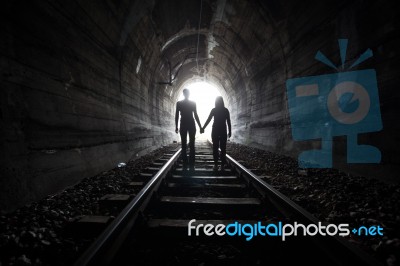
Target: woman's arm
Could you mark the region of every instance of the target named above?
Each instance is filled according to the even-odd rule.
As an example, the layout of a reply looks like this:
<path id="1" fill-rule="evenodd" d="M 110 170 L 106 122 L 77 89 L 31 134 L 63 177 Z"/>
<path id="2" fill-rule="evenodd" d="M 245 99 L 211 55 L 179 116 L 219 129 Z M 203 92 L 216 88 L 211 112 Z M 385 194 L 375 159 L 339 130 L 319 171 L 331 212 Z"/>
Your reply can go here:
<path id="1" fill-rule="evenodd" d="M 231 135 L 231 123 L 229 110 L 227 108 L 227 117 L 228 131 L 228 136 L 230 139 Z"/>
<path id="2" fill-rule="evenodd" d="M 203 127 L 203 131 L 205 129 L 210 122 L 211 120 L 214 115 L 214 109 L 212 109 L 208 118 L 205 123 Z"/>

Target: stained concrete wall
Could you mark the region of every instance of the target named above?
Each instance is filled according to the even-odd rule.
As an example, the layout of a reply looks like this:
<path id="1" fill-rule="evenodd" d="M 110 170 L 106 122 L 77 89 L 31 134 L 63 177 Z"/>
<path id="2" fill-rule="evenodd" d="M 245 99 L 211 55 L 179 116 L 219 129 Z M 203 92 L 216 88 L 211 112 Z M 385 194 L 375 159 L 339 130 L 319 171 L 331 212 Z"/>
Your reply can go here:
<path id="1" fill-rule="evenodd" d="M 103 1 L 11 1 L 2 6 L 2 15 L 0 57 L 1 86 L 0 95 L 1 108 L 0 117 L 0 211 L 7 211 L 28 202 L 58 191 L 84 178 L 114 167 L 119 163 L 175 140 L 171 114 L 172 100 L 163 88 L 155 83 L 154 79 L 163 79 L 156 74 L 159 46 L 154 40 L 155 33 L 150 21 L 140 17 L 147 12 L 145 4 L 140 11 L 133 3 Z"/>
<path id="2" fill-rule="evenodd" d="M 276 1 L 263 2 L 259 1 L 261 16 L 251 16 L 246 23 L 242 24 L 239 35 L 243 42 L 242 46 L 251 51 L 251 56 L 243 58 L 246 71 L 241 70 L 241 78 L 237 78 L 233 85 L 234 95 L 231 99 L 230 106 L 239 106 L 243 108 L 233 108 L 235 136 L 236 140 L 249 145 L 292 156 L 296 158 L 301 151 L 320 147 L 320 141 L 293 142 L 291 132 L 285 82 L 289 78 L 337 73 L 335 70 L 314 59 L 316 52 L 320 50 L 337 65 L 341 64 L 337 39 L 344 38 L 349 40 L 347 58 L 351 63 L 368 48 L 372 49 L 375 56 L 351 70 L 364 69 L 375 69 L 377 73 L 381 112 L 383 121 L 383 130 L 379 132 L 359 134 L 359 143 L 373 145 L 381 150 L 383 161 L 379 164 L 346 164 L 346 137 L 334 137 L 334 167 L 357 174 L 374 177 L 389 182 L 400 182 L 398 174 L 400 169 L 399 142 L 398 134 L 400 127 L 398 118 L 400 114 L 398 102 L 400 98 L 400 93 L 398 89 L 400 68 L 399 36 L 400 30 L 399 11 L 391 1 Z M 234 23 L 244 23 L 233 19 L 230 26 L 235 28 Z M 238 5 L 235 9 L 240 13 Z M 247 10 L 240 7 L 244 13 Z"/>

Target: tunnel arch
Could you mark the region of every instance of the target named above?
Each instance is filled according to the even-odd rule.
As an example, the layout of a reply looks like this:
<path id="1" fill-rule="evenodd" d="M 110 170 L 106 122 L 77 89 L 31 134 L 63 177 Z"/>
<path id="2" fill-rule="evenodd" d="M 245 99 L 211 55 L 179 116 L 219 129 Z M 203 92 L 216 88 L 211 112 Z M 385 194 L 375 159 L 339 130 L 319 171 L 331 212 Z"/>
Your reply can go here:
<path id="1" fill-rule="evenodd" d="M 182 85 L 197 78 L 205 79 L 220 87 L 229 106 L 235 106 L 231 112 L 235 141 L 294 157 L 304 150 L 318 147 L 318 142 L 306 143 L 293 141 L 286 97 L 286 80 L 295 77 L 331 74 L 333 70 L 314 60 L 315 52 L 322 49 L 334 62 L 341 62 L 337 47 L 337 38 L 349 38 L 348 57 L 353 61 L 364 49 L 371 48 L 375 56 L 361 67 L 376 69 L 382 106 L 384 131 L 361 135 L 361 141 L 378 147 L 384 152 L 382 168 L 351 167 L 350 171 L 368 175 L 376 173 L 386 179 L 397 180 L 390 169 L 400 164 L 395 145 L 398 131 L 396 118 L 398 97 L 397 82 L 398 65 L 392 63 L 398 59 L 397 46 L 393 36 L 398 36 L 398 11 L 393 3 L 336 1 L 318 2 L 312 5 L 293 0 L 277 1 L 245 0 L 203 0 L 203 14 L 199 28 L 199 0 L 148 1 L 144 4 L 139 1 L 53 1 L 39 2 L 23 0 L 7 3 L 2 10 L 6 14 L 2 34 L 2 87 L 0 100 L 2 104 L 0 116 L 2 143 L 6 155 L 0 159 L 0 175 L 7 177 L 0 180 L 0 199 L 5 196 L 10 202 L 0 201 L 2 209 L 15 208 L 7 203 L 19 205 L 55 192 L 84 178 L 114 167 L 117 162 L 128 160 L 177 139 L 174 130 L 174 104 Z M 158 81 L 168 81 L 169 75 L 164 59 L 168 58 L 176 71 L 186 54 L 197 52 L 197 37 L 200 33 L 198 61 L 202 76 L 193 71 L 197 64 L 193 55 L 184 63 L 176 81 L 170 85 L 157 84 Z M 339 159 L 337 168 L 349 170 L 343 162 L 346 154 L 345 139 L 341 139 L 336 155 Z M 19 193 L 9 192 L 19 184 L 27 184 Z M 42 187 L 45 181 L 56 185 Z M 140 71 L 136 71 L 139 59 L 141 63 Z"/>

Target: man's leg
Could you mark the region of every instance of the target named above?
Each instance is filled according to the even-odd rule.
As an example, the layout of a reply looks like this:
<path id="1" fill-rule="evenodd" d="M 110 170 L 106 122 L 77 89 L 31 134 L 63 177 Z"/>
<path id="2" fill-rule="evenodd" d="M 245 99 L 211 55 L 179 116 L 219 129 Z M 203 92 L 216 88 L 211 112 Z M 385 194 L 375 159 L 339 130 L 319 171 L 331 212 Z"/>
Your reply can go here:
<path id="1" fill-rule="evenodd" d="M 186 170 L 188 162 L 187 159 L 187 130 L 186 128 L 182 128 L 182 125 L 180 129 L 181 141 L 181 145 L 182 149 L 181 154 L 183 166 L 183 170 Z"/>
<path id="2" fill-rule="evenodd" d="M 227 133 L 220 135 L 220 141 L 221 157 L 221 170 L 224 170 L 226 162 L 226 149 L 227 137 Z"/>
<path id="3" fill-rule="evenodd" d="M 189 145 L 190 149 L 189 160 L 189 164 L 190 170 L 194 170 L 195 158 L 195 140 L 196 128 L 194 127 L 189 130 Z"/>

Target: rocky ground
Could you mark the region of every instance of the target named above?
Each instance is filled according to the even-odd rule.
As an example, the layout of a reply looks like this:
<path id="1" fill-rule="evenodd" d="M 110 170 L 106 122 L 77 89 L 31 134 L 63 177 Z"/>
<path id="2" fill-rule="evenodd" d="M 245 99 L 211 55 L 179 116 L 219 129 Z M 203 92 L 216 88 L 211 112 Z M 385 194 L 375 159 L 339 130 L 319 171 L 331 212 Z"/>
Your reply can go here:
<path id="1" fill-rule="evenodd" d="M 399 265 L 400 253 L 400 186 L 385 184 L 376 180 L 346 174 L 333 169 L 316 169 L 305 171 L 299 170 L 294 159 L 238 144 L 228 143 L 228 153 L 238 160 L 246 161 L 246 167 L 257 169 L 261 176 L 270 184 L 321 220 L 330 223 L 348 223 L 352 226 L 371 225 L 381 225 L 384 229 L 384 237 L 350 237 L 349 240 L 376 257 L 388 266 Z M 84 179 L 78 184 L 59 193 L 19 209 L 12 213 L 0 215 L 0 266 L 9 265 L 70 265 L 77 257 L 90 243 L 93 239 L 78 239 L 68 233 L 68 225 L 86 215 L 116 215 L 116 213 L 102 213 L 99 208 L 98 199 L 107 194 L 129 194 L 134 196 L 138 191 L 124 185 L 135 175 L 170 148 L 164 147 L 144 156 L 129 162 L 123 167 L 117 167 L 93 177 Z"/>
<path id="2" fill-rule="evenodd" d="M 264 180 L 304 208 L 320 220 L 331 223 L 347 223 L 351 226 L 364 226 L 381 225 L 384 229 L 384 236 L 356 236 L 352 236 L 349 240 L 376 257 L 386 265 L 400 265 L 400 186 L 383 183 L 377 180 L 347 174 L 334 169 L 310 169 L 306 170 L 298 169 L 297 161 L 289 157 L 279 155 L 258 149 L 234 143 L 228 143 L 227 151 L 234 159 L 246 161 L 246 167 L 255 169 L 259 169 L 259 175 L 264 176 Z"/>
<path id="3" fill-rule="evenodd" d="M 141 169 L 146 168 L 154 160 L 160 157 L 172 147 L 163 147 L 137 159 L 126 163 L 125 167 L 118 167 L 95 176 L 83 179 L 80 183 L 57 194 L 46 197 L 42 200 L 23 207 L 12 213 L 0 215 L 0 266 L 9 265 L 70 265 L 85 248 L 90 244 L 93 239 L 83 239 L 69 233 L 68 226 L 85 215 L 116 215 L 112 213 L 101 213 L 98 202 L 101 197 L 107 194 L 129 194 L 133 196 L 137 193 L 133 188 L 126 186 L 132 176 L 140 173 Z"/>

